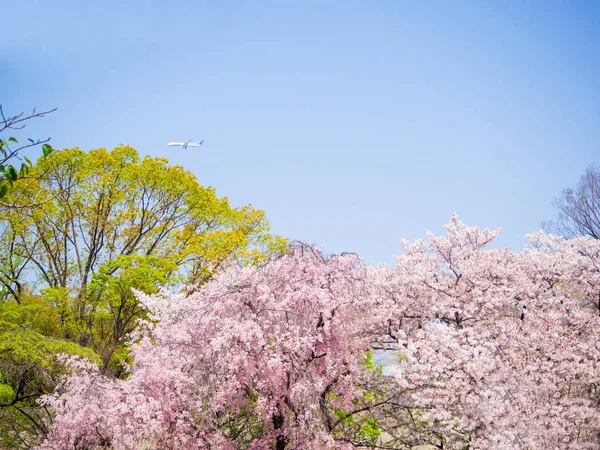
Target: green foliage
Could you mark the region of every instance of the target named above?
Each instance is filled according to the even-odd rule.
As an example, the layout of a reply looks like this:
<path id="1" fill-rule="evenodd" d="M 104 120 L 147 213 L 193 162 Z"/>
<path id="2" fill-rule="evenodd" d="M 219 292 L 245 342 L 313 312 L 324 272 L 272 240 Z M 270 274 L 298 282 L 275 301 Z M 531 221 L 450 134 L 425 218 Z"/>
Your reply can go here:
<path id="1" fill-rule="evenodd" d="M 6 140 L 0 140 L 0 162 L 3 162 L 0 165 L 0 199 L 3 199 L 7 194 L 9 190 L 9 186 L 13 186 L 14 183 L 21 178 L 27 178 L 33 165 L 27 157 L 18 157 L 18 150 L 11 151 L 10 144 L 18 144 L 17 138 L 10 137 Z M 43 157 L 46 158 L 53 152 L 53 148 L 45 142 L 42 146 Z M 9 162 L 14 159 L 20 159 L 22 162 L 19 169 Z M 30 141 L 34 146 L 36 143 L 30 139 Z"/>
<path id="2" fill-rule="evenodd" d="M 29 448 L 38 434 L 44 432 L 49 413 L 46 409 L 36 403 L 36 399 L 41 395 L 52 392 L 60 378 L 65 374 L 64 355 L 78 355 L 97 363 L 101 361 L 98 355 L 92 350 L 53 336 L 60 335 L 60 323 L 53 309 L 43 297 L 26 297 L 20 305 L 12 302 L 0 302 L 0 441 L 2 448 Z"/>
<path id="3" fill-rule="evenodd" d="M 43 144 L 42 148 L 44 157 L 47 158 L 53 150 L 53 149 L 50 145 L 46 143 L 47 144 Z"/>
<path id="4" fill-rule="evenodd" d="M 359 388 L 359 394 L 351 400 L 353 406 L 352 410 L 338 408 L 334 410 L 335 426 L 335 434 L 340 438 L 348 439 L 353 442 L 368 446 L 377 444 L 381 434 L 380 424 L 372 414 L 373 406 L 380 403 L 386 399 L 386 393 L 378 389 L 370 388 L 364 386 Z M 361 364 L 368 370 L 379 376 L 383 375 L 383 367 L 375 362 L 375 352 L 371 350 L 364 352 L 364 359 Z M 332 392 L 329 395 L 332 400 L 342 398 L 339 394 Z"/>
<path id="5" fill-rule="evenodd" d="M 61 329 L 60 317 L 59 312 L 55 306 L 53 299 L 43 296 L 36 296 L 28 295 L 21 298 L 20 304 L 13 302 L 4 302 L 0 303 L 0 333 L 12 329 L 17 326 L 33 329 L 45 336 L 52 337 L 61 337 L 65 334 Z"/>
<path id="6" fill-rule="evenodd" d="M 11 207 L 0 205 L 0 363 L 0 374 L 5 377 L 0 385 L 0 399 L 9 399 L 2 404 L 15 403 L 0 408 L 0 447 L 9 446 L 45 432 L 43 424 L 48 418 L 35 404 L 35 399 L 44 393 L 51 392 L 64 370 L 59 354 L 79 355 L 95 361 L 107 375 L 124 376 L 122 361 L 129 362 L 128 336 L 146 314 L 133 292 L 156 293 L 161 288 L 177 289 L 182 283 L 200 285 L 208 281 L 219 268 L 234 260 L 247 264 L 258 264 L 272 256 L 287 251 L 287 240 L 271 235 L 264 212 L 249 206 L 233 208 L 226 197 L 218 197 L 213 188 L 201 186 L 193 175 L 179 166 L 169 166 L 166 159 L 139 156 L 135 149 L 125 146 L 109 151 L 102 149 L 85 152 L 77 148 L 55 151 L 44 143 L 43 154 L 34 166 L 27 158 L 20 171 L 9 165 L 3 166 L 0 176 L 0 193 Z M 27 399 L 17 399 L 24 391 L 16 392 L 21 380 L 25 380 Z M 7 145 L 17 141 L 10 139 L 0 143 L 1 150 L 9 155 Z M 29 178 L 28 183 L 13 183 L 24 176 Z"/>
<path id="7" fill-rule="evenodd" d="M 41 158 L 32 169 L 33 182 L 15 189 L 10 195 L 27 204 L 34 204 L 40 196 L 49 200 L 30 208 L 0 210 L 5 215 L 0 222 L 0 246 L 11 250 L 0 255 L 0 295 L 18 302 L 29 292 L 39 292 L 48 298 L 60 325 L 62 337 L 92 348 L 102 356 L 106 368 L 113 363 L 113 354 L 121 352 L 124 339 L 144 313 L 135 300 L 132 289 L 154 294 L 160 286 L 174 286 L 183 282 L 194 285 L 205 283 L 221 267 L 233 259 L 253 265 L 287 249 L 287 240 L 269 234 L 265 213 L 250 206 L 232 208 L 226 198 L 218 198 L 213 188 L 201 186 L 193 175 L 179 166 L 169 166 L 166 159 L 146 157 L 141 159 L 134 148 L 123 146 L 110 151 L 99 149 L 87 153 L 76 148 L 52 152 L 52 158 Z M 28 281 L 36 278 L 36 285 Z"/>
<path id="8" fill-rule="evenodd" d="M 20 366 L 34 365 L 52 372 L 58 370 L 62 367 L 57 356 L 60 354 L 79 355 L 98 363 L 100 362 L 99 357 L 89 348 L 82 347 L 75 343 L 58 339 L 46 337 L 34 330 L 21 326 L 13 326 L 12 329 L 6 331 L 0 335 L 0 364 L 4 365 L 9 364 Z"/>
<path id="9" fill-rule="evenodd" d="M 15 393 L 12 387 L 13 386 L 7 385 L 9 384 L 0 383 L 0 403 L 4 404 L 11 403 L 15 396 Z"/>
<path id="10" fill-rule="evenodd" d="M 120 360 L 128 359 L 125 338 L 136 327 L 137 319 L 143 317 L 144 313 L 134 295 L 134 291 L 140 291 L 149 294 L 156 293 L 162 287 L 172 287 L 183 280 L 182 276 L 175 276 L 179 268 L 170 258 L 139 255 L 120 255 L 114 260 L 108 261 L 99 267 L 97 272 L 92 275 L 92 279 L 88 287 L 88 298 L 89 308 L 86 312 L 88 322 L 94 325 L 83 330 L 95 344 L 95 347 L 103 357 L 106 366 L 112 368 L 114 372 L 119 372 L 121 367 Z"/>
<path id="11" fill-rule="evenodd" d="M 264 430 L 264 423 L 260 415 L 252 408 L 244 407 L 238 408 L 229 408 L 226 414 L 223 415 L 221 426 L 225 435 L 231 439 L 236 441 L 240 449 L 246 449 L 258 438 L 262 437 Z M 252 402 L 253 406 L 257 406 L 255 402 Z M 253 392 L 249 395 L 253 398 Z"/>
<path id="12" fill-rule="evenodd" d="M 372 444 L 376 444 L 381 434 L 379 423 L 376 419 L 370 416 L 368 410 L 356 414 L 342 409 L 336 409 L 335 415 L 337 426 L 337 434 L 340 436 L 344 435 L 348 437 L 352 436 L 352 441 L 362 443 L 363 445 L 367 443 Z"/>
<path id="13" fill-rule="evenodd" d="M 361 424 L 361 430 L 365 437 L 369 440 L 373 441 L 377 439 L 381 435 L 381 431 L 378 422 L 374 419 L 370 418 L 366 420 Z"/>
<path id="14" fill-rule="evenodd" d="M 369 369 L 381 375 L 383 374 L 383 366 L 379 364 L 376 363 L 374 359 L 375 357 L 375 352 L 371 350 L 370 350 L 366 352 L 365 353 L 365 360 L 363 361 L 363 365 Z"/>

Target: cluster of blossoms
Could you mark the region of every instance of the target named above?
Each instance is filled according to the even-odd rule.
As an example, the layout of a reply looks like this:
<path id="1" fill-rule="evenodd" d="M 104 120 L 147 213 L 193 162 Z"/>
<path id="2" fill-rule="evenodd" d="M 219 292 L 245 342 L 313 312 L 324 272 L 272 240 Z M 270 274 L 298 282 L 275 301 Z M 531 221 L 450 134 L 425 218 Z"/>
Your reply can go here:
<path id="1" fill-rule="evenodd" d="M 364 362 L 368 359 L 369 342 L 359 328 L 368 314 L 365 266 L 354 256 L 340 256 L 327 261 L 314 249 L 302 247 L 292 256 L 285 256 L 259 269 L 233 267 L 193 294 L 165 294 L 150 297 L 139 294 L 139 300 L 152 311 L 154 323 L 147 323 L 132 350 L 134 364 L 129 379 L 117 381 L 102 377 L 96 369 L 85 363 L 75 363 L 75 372 L 55 395 L 44 400 L 58 411 L 53 432 L 42 448 L 90 448 L 108 446 L 115 448 L 230 449 L 294 449 L 352 448 L 350 443 L 334 440 L 332 431 L 340 421 L 335 411 L 352 410 L 364 395 L 357 387 L 369 378 Z"/>
<path id="2" fill-rule="evenodd" d="M 600 241 L 581 238 L 567 241 L 541 232 L 530 236 L 531 245 L 521 252 L 486 249 L 499 232 L 468 227 L 453 216 L 443 237 L 430 236 L 428 241 L 404 242 L 405 255 L 398 257 L 396 268 L 367 267 L 353 254 L 326 259 L 315 249 L 303 247 L 260 268 L 233 266 L 190 295 L 165 293 L 150 297 L 139 294 L 139 299 L 155 316 L 142 326 L 131 348 L 133 363 L 127 380 L 106 379 L 92 364 L 74 360 L 72 374 L 56 392 L 43 400 L 57 412 L 53 430 L 39 448 L 197 449 L 306 450 L 368 448 L 409 448 L 423 443 L 447 449 L 565 449 L 600 448 L 600 419 L 597 387 L 600 382 Z M 384 369 L 373 362 L 373 354 L 386 354 Z"/>
<path id="3" fill-rule="evenodd" d="M 381 269 L 374 271 L 378 294 L 389 302 L 389 330 L 383 341 L 400 356 L 391 369 L 399 385 L 412 391 L 412 405 L 421 411 L 418 417 L 430 435 L 430 442 L 443 448 L 526 449 L 600 448 L 600 419 L 597 387 L 600 382 L 600 312 L 598 300 L 600 291 L 600 242 L 583 238 L 568 241 L 541 233 L 530 235 L 531 245 L 522 252 L 485 249 L 499 232 L 469 228 L 453 217 L 443 237 L 430 236 L 428 242 L 404 243 L 405 255 L 398 257 L 395 270 Z"/>

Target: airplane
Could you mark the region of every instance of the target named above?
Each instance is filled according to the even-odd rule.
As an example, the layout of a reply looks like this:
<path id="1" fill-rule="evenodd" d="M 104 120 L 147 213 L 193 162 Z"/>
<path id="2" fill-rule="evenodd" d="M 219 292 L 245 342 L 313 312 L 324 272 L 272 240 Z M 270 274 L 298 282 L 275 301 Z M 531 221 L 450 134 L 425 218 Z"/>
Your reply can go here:
<path id="1" fill-rule="evenodd" d="M 189 147 L 200 147 L 204 143 L 204 139 L 202 140 L 198 143 L 194 143 L 190 142 L 194 139 L 190 139 L 189 141 L 185 142 L 171 142 L 167 144 L 169 146 L 173 146 L 178 147 L 183 149 L 187 149 Z"/>

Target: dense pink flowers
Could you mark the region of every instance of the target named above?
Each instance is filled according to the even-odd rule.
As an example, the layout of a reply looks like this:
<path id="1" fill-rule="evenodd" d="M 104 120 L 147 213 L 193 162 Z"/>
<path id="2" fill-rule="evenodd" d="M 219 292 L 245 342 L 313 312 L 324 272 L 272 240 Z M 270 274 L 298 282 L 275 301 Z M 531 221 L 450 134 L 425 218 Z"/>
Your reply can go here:
<path id="1" fill-rule="evenodd" d="M 132 351 L 135 362 L 128 380 L 118 382 L 101 377 L 93 368 L 80 364 L 59 395 L 45 399 L 58 411 L 54 432 L 44 446 L 50 448 L 83 448 L 110 444 L 116 448 L 218 448 L 281 449 L 292 446 L 305 449 L 348 448 L 349 444 L 335 443 L 331 436 L 334 408 L 352 408 L 352 400 L 362 397 L 355 384 L 369 369 L 363 365 L 370 342 L 359 329 L 368 313 L 365 268 L 355 256 L 338 257 L 326 262 L 313 249 L 303 248 L 292 257 L 283 257 L 260 269 L 234 267 L 191 296 L 165 294 L 153 297 L 139 295 L 140 300 L 154 312 L 158 324 L 150 325 Z"/>
<path id="2" fill-rule="evenodd" d="M 598 307 L 600 242 L 583 238 L 567 241 L 540 233 L 530 236 L 533 245 L 519 254 L 503 250 L 484 250 L 498 232 L 466 227 L 454 216 L 444 237 L 430 237 L 429 242 L 404 243 L 406 254 L 398 258 L 397 268 L 376 273 L 379 295 L 388 299 L 394 325 L 388 338 L 399 355 L 398 362 L 391 369 L 401 387 L 413 390 L 413 406 L 420 409 L 432 442 L 448 448 L 459 448 L 468 443 L 470 448 L 521 449 L 600 448 L 598 437 L 600 429 L 597 386 L 600 381 L 600 316 Z"/>
<path id="3" fill-rule="evenodd" d="M 305 246 L 260 268 L 231 267 L 193 295 L 163 293 L 152 297 L 138 295 L 141 302 L 154 313 L 155 322 L 144 324 L 132 349 L 134 361 L 128 380 L 113 380 L 102 377 L 94 366 L 74 360 L 74 373 L 57 392 L 43 400 L 57 411 L 54 429 L 41 448 L 173 448 L 310 450 L 364 448 L 401 448 L 429 442 L 441 448 L 498 449 L 564 449 L 599 448 L 600 419 L 597 387 L 600 382 L 600 242 L 587 239 L 564 240 L 541 233 L 530 235 L 531 245 L 521 252 L 486 249 L 498 232 L 467 227 L 453 216 L 444 236 L 408 243 L 395 268 L 367 267 L 355 256 L 339 256 L 326 261 L 319 253 Z M 373 365 L 371 349 L 388 356 L 384 372 Z"/>

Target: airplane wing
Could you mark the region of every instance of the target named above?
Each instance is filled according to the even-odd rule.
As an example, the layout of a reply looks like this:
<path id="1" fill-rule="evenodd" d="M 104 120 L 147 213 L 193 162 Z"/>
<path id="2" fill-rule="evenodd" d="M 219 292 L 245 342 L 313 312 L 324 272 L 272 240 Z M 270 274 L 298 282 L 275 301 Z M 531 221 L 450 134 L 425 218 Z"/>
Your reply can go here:
<path id="1" fill-rule="evenodd" d="M 181 146 L 185 145 L 184 143 L 180 142 L 171 142 L 166 145 L 171 146 Z"/>

